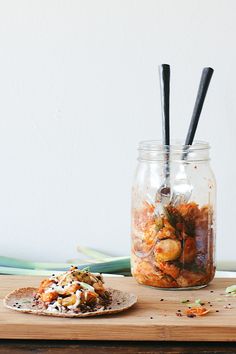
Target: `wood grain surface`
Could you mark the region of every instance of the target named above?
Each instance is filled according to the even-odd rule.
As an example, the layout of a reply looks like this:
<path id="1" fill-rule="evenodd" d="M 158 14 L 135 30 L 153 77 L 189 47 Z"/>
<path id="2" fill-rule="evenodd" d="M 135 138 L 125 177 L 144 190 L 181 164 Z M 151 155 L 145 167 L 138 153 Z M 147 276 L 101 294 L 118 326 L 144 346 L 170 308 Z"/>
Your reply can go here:
<path id="1" fill-rule="evenodd" d="M 5 295 L 16 288 L 27 286 L 37 286 L 41 278 L 37 277 L 15 276 L 0 276 L 1 285 L 0 294 L 0 339 L 35 339 L 66 340 L 88 340 L 165 341 L 236 341 L 236 298 L 223 295 L 226 287 L 234 283 L 234 279 L 216 279 L 205 289 L 190 291 L 176 291 L 160 290 L 138 285 L 133 278 L 106 278 L 106 285 L 114 288 L 138 294 L 138 303 L 128 311 L 115 315 L 90 318 L 75 319 L 44 317 L 20 313 L 4 308 L 2 301 Z M 191 318 L 185 316 L 179 317 L 175 314 L 179 309 L 183 314 L 188 305 L 180 303 L 184 298 L 193 302 L 200 298 L 211 311 L 207 316 Z"/>

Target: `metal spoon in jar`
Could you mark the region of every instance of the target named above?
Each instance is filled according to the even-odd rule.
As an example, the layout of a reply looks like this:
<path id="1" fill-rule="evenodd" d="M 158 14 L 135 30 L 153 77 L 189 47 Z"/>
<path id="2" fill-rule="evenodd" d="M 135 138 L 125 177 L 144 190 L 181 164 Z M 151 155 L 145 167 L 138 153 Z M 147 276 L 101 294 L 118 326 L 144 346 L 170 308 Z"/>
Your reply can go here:
<path id="1" fill-rule="evenodd" d="M 170 135 L 169 112 L 169 108 L 170 86 L 170 66 L 167 64 L 163 64 L 159 66 L 160 89 L 161 93 L 162 120 L 162 124 L 163 146 L 165 151 L 164 160 L 164 180 L 158 190 L 155 197 L 156 201 L 162 205 L 167 205 L 170 200 L 170 179 L 169 156 Z"/>
<path id="2" fill-rule="evenodd" d="M 187 160 L 190 148 L 193 142 L 202 109 L 207 92 L 214 70 L 211 68 L 203 68 L 202 74 L 199 87 L 195 104 L 187 135 L 185 142 L 181 159 L 182 160 L 179 171 L 176 176 L 175 180 L 173 184 L 172 192 L 172 196 L 170 202 L 171 204 L 175 205 L 188 202 L 191 196 L 193 188 L 187 176 L 185 168 L 186 168 Z"/>

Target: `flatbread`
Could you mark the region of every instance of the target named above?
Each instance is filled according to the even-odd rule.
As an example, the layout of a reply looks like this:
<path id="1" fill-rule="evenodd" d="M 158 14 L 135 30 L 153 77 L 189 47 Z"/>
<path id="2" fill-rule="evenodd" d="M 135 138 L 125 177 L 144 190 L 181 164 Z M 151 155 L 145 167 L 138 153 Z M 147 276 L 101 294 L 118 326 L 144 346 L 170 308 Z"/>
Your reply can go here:
<path id="1" fill-rule="evenodd" d="M 41 305 L 35 305 L 34 299 L 34 295 L 37 291 L 38 288 L 28 287 L 26 288 L 20 288 L 15 290 L 7 295 L 3 301 L 5 307 L 19 312 L 35 314 L 36 315 L 41 315 L 61 317 L 90 317 L 100 315 L 115 314 L 126 310 L 133 306 L 137 301 L 137 296 L 131 293 L 125 292 L 107 287 L 107 291 L 111 294 L 112 300 L 110 304 L 105 308 L 103 307 L 99 308 L 92 312 L 82 312 L 76 313 L 71 310 L 67 312 L 50 312 L 46 309 L 39 306 Z"/>

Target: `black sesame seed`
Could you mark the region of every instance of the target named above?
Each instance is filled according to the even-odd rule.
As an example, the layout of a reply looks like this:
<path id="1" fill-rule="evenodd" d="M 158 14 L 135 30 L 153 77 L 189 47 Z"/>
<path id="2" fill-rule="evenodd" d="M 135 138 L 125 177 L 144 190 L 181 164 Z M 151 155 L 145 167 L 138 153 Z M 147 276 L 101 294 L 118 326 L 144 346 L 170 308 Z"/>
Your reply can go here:
<path id="1" fill-rule="evenodd" d="M 215 291 L 212 290 L 209 292 L 213 293 Z"/>
<path id="2" fill-rule="evenodd" d="M 216 310 L 216 312 L 219 312 L 219 310 Z"/>
<path id="3" fill-rule="evenodd" d="M 210 304 L 210 308 L 211 307 L 214 305 Z"/>
<path id="4" fill-rule="evenodd" d="M 153 319 L 153 317 L 150 317 L 150 319 Z"/>
<path id="5" fill-rule="evenodd" d="M 160 301 L 164 301 L 164 299 L 160 299 Z"/>
<path id="6" fill-rule="evenodd" d="M 177 312 L 181 312 L 180 308 L 179 310 L 178 308 Z"/>
<path id="7" fill-rule="evenodd" d="M 15 303 L 18 304 L 18 302 Z"/>

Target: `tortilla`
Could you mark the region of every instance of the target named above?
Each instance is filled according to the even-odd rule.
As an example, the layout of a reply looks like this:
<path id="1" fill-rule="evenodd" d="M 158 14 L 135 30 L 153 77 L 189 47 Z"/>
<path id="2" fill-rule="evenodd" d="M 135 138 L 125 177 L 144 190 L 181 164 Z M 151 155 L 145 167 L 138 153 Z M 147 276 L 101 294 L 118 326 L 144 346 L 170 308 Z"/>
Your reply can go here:
<path id="1" fill-rule="evenodd" d="M 4 300 L 4 306 L 8 308 L 19 312 L 35 314 L 36 315 L 41 315 L 61 317 L 90 317 L 100 315 L 105 315 L 118 313 L 126 310 L 133 306 L 137 301 L 137 296 L 131 293 L 125 292 L 111 288 L 107 288 L 111 296 L 112 300 L 110 304 L 106 308 L 102 307 L 97 309 L 90 312 L 79 312 L 77 313 L 72 310 L 65 312 L 51 312 L 39 305 L 35 305 L 34 299 L 34 295 L 37 291 L 37 288 L 29 287 L 25 288 L 20 288 L 15 290 L 7 295 Z"/>

